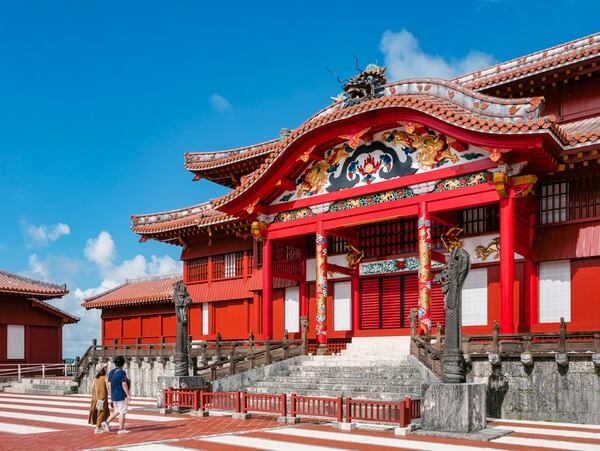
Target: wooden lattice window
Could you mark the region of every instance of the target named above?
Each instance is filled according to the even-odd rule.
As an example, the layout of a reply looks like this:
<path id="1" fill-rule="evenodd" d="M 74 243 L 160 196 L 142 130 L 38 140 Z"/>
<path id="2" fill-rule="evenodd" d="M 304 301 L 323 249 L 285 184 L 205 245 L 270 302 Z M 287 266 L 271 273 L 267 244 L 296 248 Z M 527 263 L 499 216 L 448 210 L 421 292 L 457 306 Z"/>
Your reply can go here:
<path id="1" fill-rule="evenodd" d="M 187 269 L 187 274 L 188 282 L 197 282 L 204 281 L 208 280 L 208 257 L 201 257 L 196 259 L 188 260 L 185 262 Z"/>
<path id="2" fill-rule="evenodd" d="M 561 222 L 568 220 L 568 215 L 569 185 L 569 181 L 560 181 L 540 185 L 539 210 L 540 213 L 539 220 L 541 224 L 545 224 Z"/>
<path id="3" fill-rule="evenodd" d="M 219 279 L 235 277 L 241 277 L 243 274 L 243 252 L 235 252 L 213 256 L 212 259 L 212 279 Z"/>
<path id="4" fill-rule="evenodd" d="M 499 230 L 499 209 L 498 204 L 487 205 L 465 209 L 461 211 L 461 222 L 464 233 L 465 236 L 480 234 Z"/>

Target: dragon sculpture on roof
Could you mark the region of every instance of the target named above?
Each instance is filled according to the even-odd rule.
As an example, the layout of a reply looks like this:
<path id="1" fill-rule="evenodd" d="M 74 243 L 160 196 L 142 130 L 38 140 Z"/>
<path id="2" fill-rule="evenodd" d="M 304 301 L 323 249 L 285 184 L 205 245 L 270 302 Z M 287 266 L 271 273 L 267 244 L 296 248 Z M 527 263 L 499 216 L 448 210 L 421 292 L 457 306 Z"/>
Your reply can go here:
<path id="1" fill-rule="evenodd" d="M 384 95 L 384 86 L 387 81 L 385 75 L 386 68 L 374 64 L 370 64 L 364 69 L 357 68 L 360 73 L 350 78 L 342 81 L 338 77 L 338 81 L 342 86 L 343 92 L 332 100 L 343 102 L 341 106 L 343 108 L 359 103 L 364 100 L 381 97 Z"/>

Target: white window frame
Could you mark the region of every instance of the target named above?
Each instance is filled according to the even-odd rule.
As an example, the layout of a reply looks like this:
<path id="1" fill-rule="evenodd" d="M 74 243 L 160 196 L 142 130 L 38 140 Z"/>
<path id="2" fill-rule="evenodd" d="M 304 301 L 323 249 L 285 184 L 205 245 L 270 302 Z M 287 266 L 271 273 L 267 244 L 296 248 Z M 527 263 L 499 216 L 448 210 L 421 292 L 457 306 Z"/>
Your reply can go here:
<path id="1" fill-rule="evenodd" d="M 333 329 L 336 331 L 347 331 L 351 330 L 352 324 L 351 320 L 352 298 L 352 286 L 351 281 L 344 281 L 340 282 L 335 282 L 333 288 L 333 304 L 334 316 Z"/>
<path id="2" fill-rule="evenodd" d="M 300 323 L 299 325 L 300 318 L 299 314 L 300 296 L 299 287 L 291 287 L 285 288 L 284 299 L 284 329 L 291 333 L 295 333 L 300 332 Z"/>
<path id="3" fill-rule="evenodd" d="M 234 277 L 236 274 L 236 253 L 227 253 L 225 254 L 224 255 L 224 277 L 227 278 Z"/>
<path id="4" fill-rule="evenodd" d="M 7 350 L 6 348 L 7 356 L 7 360 L 25 360 L 25 325 L 12 325 L 8 324 L 7 327 Z"/>
<path id="5" fill-rule="evenodd" d="M 567 323 L 571 320 L 571 264 L 570 260 L 556 260 L 558 261 L 540 262 L 538 266 L 539 300 L 539 308 L 538 313 L 539 323 L 554 323 L 559 322 L 562 316 Z"/>
<path id="6" fill-rule="evenodd" d="M 461 319 L 463 326 L 480 326 L 488 324 L 488 270 L 485 266 L 484 268 L 473 268 L 468 274 L 463 286 L 462 292 Z"/>
<path id="7" fill-rule="evenodd" d="M 209 335 L 210 328 L 209 327 L 209 313 L 208 304 L 209 303 L 205 302 L 201 304 L 202 314 L 202 335 Z"/>

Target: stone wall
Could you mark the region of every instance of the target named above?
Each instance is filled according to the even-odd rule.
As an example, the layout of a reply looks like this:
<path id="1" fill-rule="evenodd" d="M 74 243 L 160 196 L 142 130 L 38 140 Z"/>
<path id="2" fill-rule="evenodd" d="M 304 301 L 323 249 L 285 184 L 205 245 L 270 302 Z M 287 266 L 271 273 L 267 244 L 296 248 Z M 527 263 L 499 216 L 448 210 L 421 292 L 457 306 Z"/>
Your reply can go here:
<path id="1" fill-rule="evenodd" d="M 156 383 L 159 376 L 173 376 L 175 367 L 173 357 L 163 359 L 147 358 L 149 357 L 139 358 L 134 357 L 126 360 L 124 368 L 131 383 L 130 391 L 132 396 L 141 397 L 149 397 L 156 398 L 157 394 L 157 388 Z M 88 373 L 81 381 L 79 385 L 79 394 L 90 394 L 93 381 L 95 377 L 95 366 L 96 363 L 88 363 Z M 108 371 L 115 367 L 111 360 L 105 360 L 103 361 L 108 363 Z"/>
<path id="2" fill-rule="evenodd" d="M 553 358 L 536 358 L 532 367 L 528 368 L 518 359 L 505 360 L 493 366 L 486 360 L 473 360 L 471 369 L 467 376 L 468 382 L 484 382 L 488 384 L 487 395 L 488 416 L 515 419 L 600 424 L 600 372 L 595 367 L 591 359 L 570 357 L 568 367 L 564 368 L 559 367 Z"/>

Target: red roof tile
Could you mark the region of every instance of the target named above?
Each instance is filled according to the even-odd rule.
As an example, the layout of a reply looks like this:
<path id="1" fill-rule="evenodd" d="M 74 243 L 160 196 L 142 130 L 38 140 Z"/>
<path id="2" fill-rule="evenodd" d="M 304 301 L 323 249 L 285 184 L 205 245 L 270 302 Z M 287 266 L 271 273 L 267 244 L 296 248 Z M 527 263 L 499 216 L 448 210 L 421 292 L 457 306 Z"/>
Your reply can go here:
<path id="1" fill-rule="evenodd" d="M 464 75 L 458 77 L 452 80 L 470 89 L 481 90 L 507 83 L 517 79 L 522 78 L 549 71 L 558 67 L 579 64 L 587 60 L 600 57 L 600 32 L 592 35 L 584 37 L 543 50 Z"/>
<path id="2" fill-rule="evenodd" d="M 232 149 L 209 152 L 189 152 L 185 154 L 185 161 L 184 165 L 187 170 L 195 172 L 205 171 L 209 169 L 234 163 L 263 155 L 267 155 L 277 143 L 280 139 L 275 139 L 261 143 Z"/>
<path id="3" fill-rule="evenodd" d="M 84 300 L 82 304 L 86 309 L 112 307 L 170 301 L 172 298 L 173 284 L 182 280 L 182 275 L 171 275 L 173 276 L 156 277 L 148 279 L 132 280 L 128 280 L 123 284 L 105 292 L 90 298 Z"/>
<path id="4" fill-rule="evenodd" d="M 69 292 L 65 284 L 61 285 L 39 281 L 28 278 L 12 273 L 6 271 L 0 270 L 0 292 L 16 294 L 21 294 L 28 295 L 50 299 L 64 296 Z"/>
<path id="5" fill-rule="evenodd" d="M 596 141 L 600 141 L 600 116 L 596 116 L 575 121 L 559 124 L 556 127 L 559 135 L 563 141 L 568 142 L 568 144 L 573 145 L 580 143 L 588 143 Z"/>

